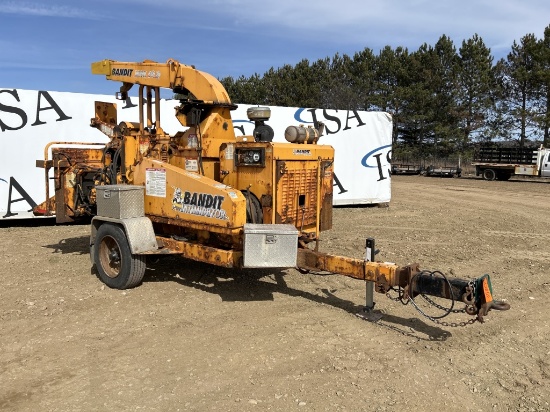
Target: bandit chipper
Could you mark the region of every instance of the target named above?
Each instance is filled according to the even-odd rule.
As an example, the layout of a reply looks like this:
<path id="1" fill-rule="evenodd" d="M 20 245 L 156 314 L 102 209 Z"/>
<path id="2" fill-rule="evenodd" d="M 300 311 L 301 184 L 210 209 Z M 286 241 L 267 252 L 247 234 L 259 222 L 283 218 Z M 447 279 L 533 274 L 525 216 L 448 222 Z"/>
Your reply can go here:
<path id="1" fill-rule="evenodd" d="M 318 143 L 324 124 L 289 126 L 285 131 L 286 143 L 273 142 L 274 131 L 267 123 L 271 110 L 267 107 L 251 107 L 246 113 L 255 126 L 252 136 L 236 136 L 230 112 L 236 108 L 222 84 L 211 75 L 174 60 L 161 63 L 152 61 L 130 62 L 104 60 L 91 64 L 92 73 L 122 84 L 116 98 L 125 101 L 132 86 L 139 86 L 139 120 L 118 122 L 116 104 L 97 102 L 91 124 L 110 139 L 106 145 L 85 147 L 53 142 L 46 147 L 44 159 L 37 161 L 37 166 L 45 169 L 47 201 L 37 207 L 36 212 L 56 216 L 57 222 L 73 222 L 91 217 L 90 255 L 101 280 L 111 288 L 126 289 L 139 285 L 146 270 L 146 257 L 173 254 L 189 259 L 229 268 L 296 268 L 302 272 L 328 272 L 367 281 L 366 311 L 373 311 L 373 291 L 386 294 L 395 291 L 398 300 L 416 305 L 415 298 L 421 296 L 438 307 L 432 297 L 448 299 L 449 303 L 441 316 L 425 315 L 440 324 L 443 316 L 456 311 L 455 303 L 464 303 L 463 311 L 471 315 L 470 322 L 483 319 L 490 309 L 507 309 L 510 305 L 492 299 L 490 280 L 487 275 L 474 280 L 449 278 L 438 271 L 422 271 L 416 263 L 402 267 L 392 263 L 374 261 L 374 239 L 367 239 L 366 259 L 338 256 L 318 251 L 321 232 L 332 228 L 334 148 Z M 175 115 L 185 130 L 171 136 L 163 130 L 160 119 L 161 88 L 171 89 L 179 103 L 175 109 Z M 50 199 L 50 171 L 53 167 L 54 193 Z"/>

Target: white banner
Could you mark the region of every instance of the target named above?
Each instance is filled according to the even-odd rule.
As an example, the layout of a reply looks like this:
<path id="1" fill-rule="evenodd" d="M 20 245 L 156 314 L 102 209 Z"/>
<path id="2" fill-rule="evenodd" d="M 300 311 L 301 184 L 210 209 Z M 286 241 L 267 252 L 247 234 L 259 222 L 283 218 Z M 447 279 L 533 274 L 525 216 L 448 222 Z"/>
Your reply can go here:
<path id="1" fill-rule="evenodd" d="M 10 217 L 33 217 L 28 211 L 31 207 L 29 201 L 39 204 L 45 200 L 45 171 L 36 167 L 36 160 L 44 158 L 44 148 L 50 141 L 107 143 L 108 138 L 96 129 L 89 127 L 90 120 L 94 115 L 94 101 L 116 102 L 118 109 L 118 121 L 138 121 L 137 96 L 125 101 L 116 101 L 114 96 L 69 93 L 0 88 L 0 219 Z M 378 112 L 271 107 L 272 116 L 268 123 L 275 131 L 275 141 L 285 142 L 284 131 L 288 125 L 311 124 L 316 120 L 324 122 L 327 128 L 319 143 L 332 145 L 335 149 L 334 205 L 385 203 L 391 201 L 390 170 L 392 121 L 390 114 Z M 178 100 L 161 100 L 161 125 L 165 132 L 174 134 L 183 128 L 174 116 L 174 107 L 178 105 Z M 251 135 L 255 124 L 248 120 L 246 112 L 250 105 L 240 105 L 232 114 L 236 134 Z M 13 215 L 8 217 L 8 209 Z"/>

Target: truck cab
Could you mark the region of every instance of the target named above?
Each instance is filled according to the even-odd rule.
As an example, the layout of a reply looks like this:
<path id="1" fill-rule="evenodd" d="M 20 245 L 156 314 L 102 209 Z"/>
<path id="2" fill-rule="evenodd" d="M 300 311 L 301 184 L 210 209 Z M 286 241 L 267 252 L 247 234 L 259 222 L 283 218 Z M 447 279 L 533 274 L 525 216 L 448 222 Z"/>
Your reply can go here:
<path id="1" fill-rule="evenodd" d="M 541 177 L 550 177 L 550 149 L 541 149 L 540 152 L 540 160 L 539 164 L 540 174 Z"/>

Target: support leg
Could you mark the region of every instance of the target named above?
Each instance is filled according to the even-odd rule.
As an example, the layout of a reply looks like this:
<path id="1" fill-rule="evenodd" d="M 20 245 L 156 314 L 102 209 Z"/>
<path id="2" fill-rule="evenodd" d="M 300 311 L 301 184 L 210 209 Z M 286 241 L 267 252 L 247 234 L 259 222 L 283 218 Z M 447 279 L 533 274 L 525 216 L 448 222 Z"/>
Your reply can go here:
<path id="1" fill-rule="evenodd" d="M 366 320 L 376 322 L 383 316 L 379 313 L 375 313 L 374 310 L 375 303 L 374 300 L 374 282 L 370 281 L 365 282 L 366 287 L 365 306 L 361 312 L 356 315 Z M 375 260 L 375 256 L 378 252 L 375 248 L 375 242 L 374 238 L 366 238 L 366 247 L 365 260 L 373 262 Z"/>

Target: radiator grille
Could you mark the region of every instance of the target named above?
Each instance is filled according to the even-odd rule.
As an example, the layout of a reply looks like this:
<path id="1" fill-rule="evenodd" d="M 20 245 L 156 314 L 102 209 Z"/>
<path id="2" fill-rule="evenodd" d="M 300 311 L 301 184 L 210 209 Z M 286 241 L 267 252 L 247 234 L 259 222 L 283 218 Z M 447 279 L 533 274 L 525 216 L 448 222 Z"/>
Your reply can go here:
<path id="1" fill-rule="evenodd" d="M 318 195 L 317 187 L 318 173 L 317 167 L 307 168 L 308 164 L 305 162 L 295 162 L 287 161 L 278 166 L 279 171 L 285 171 L 279 174 L 277 201 L 278 199 L 278 216 L 280 219 L 280 223 L 291 223 L 298 227 L 316 224 L 316 207 Z M 309 166 L 317 166 L 316 162 Z"/>

